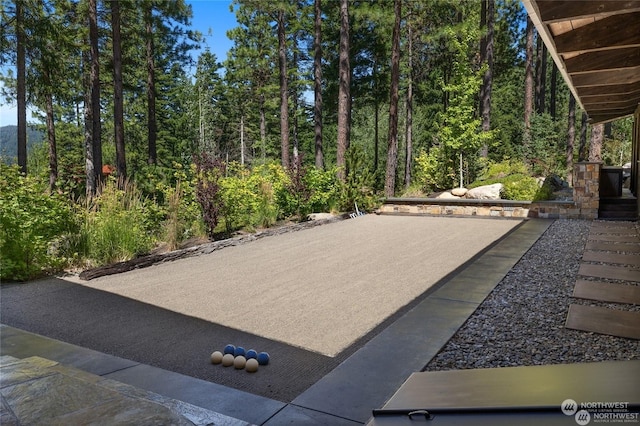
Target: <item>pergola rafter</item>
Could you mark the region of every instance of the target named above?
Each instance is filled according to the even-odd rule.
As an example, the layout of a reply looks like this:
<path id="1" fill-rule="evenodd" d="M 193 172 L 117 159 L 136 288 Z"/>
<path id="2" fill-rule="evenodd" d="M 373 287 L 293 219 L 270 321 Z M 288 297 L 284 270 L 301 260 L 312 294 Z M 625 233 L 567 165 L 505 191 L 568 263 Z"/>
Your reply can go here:
<path id="1" fill-rule="evenodd" d="M 560 71 L 580 105 L 587 113 L 592 123 L 605 122 L 633 114 L 640 103 L 640 0 L 626 1 L 606 0 L 594 1 L 524 0 L 525 7 Z"/>

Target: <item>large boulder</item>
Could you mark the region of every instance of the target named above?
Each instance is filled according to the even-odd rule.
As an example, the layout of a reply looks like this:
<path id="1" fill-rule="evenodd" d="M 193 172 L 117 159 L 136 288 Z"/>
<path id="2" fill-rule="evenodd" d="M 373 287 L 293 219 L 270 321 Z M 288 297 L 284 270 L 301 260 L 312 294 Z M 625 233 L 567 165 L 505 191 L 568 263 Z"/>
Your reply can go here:
<path id="1" fill-rule="evenodd" d="M 455 188 L 451 190 L 451 194 L 456 196 L 461 197 L 465 196 L 468 191 L 466 188 L 460 187 L 459 188 Z"/>
<path id="2" fill-rule="evenodd" d="M 320 212 L 322 213 L 314 213 L 308 214 L 307 219 L 310 220 L 324 220 L 331 219 L 335 218 L 335 215 L 330 213 L 324 213 Z"/>
<path id="3" fill-rule="evenodd" d="M 497 200 L 501 199 L 500 194 L 503 188 L 503 184 L 499 183 L 494 184 L 482 186 L 471 189 L 464 196 L 469 199 L 490 200 Z"/>
<path id="4" fill-rule="evenodd" d="M 446 191 L 444 192 L 443 192 L 436 197 L 438 199 L 457 199 L 461 197 L 459 197 L 454 195 L 450 192 Z"/>

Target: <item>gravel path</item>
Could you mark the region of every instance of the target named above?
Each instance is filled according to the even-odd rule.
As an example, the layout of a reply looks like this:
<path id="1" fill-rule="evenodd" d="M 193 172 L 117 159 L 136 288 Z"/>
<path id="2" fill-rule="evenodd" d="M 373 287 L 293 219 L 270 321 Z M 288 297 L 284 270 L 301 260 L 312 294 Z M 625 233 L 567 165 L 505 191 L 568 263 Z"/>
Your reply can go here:
<path id="1" fill-rule="evenodd" d="M 557 220 L 523 257 L 432 361 L 426 366 L 425 371 L 534 365 L 640 359 L 640 341 L 573 330 L 564 328 L 569 303 L 585 303 L 571 297 L 582 255 L 589 233 L 590 221 L 568 220 Z"/>

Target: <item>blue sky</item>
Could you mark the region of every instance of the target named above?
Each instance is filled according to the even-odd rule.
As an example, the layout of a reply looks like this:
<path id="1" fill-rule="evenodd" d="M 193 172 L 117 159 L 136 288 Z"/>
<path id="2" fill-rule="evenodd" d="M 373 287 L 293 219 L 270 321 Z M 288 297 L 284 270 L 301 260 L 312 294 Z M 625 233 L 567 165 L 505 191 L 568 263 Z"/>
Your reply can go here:
<path id="1" fill-rule="evenodd" d="M 193 10 L 192 28 L 199 31 L 204 35 L 205 39 L 202 50 L 208 46 L 211 52 L 215 54 L 219 62 L 226 60 L 226 55 L 232 44 L 226 35 L 227 31 L 237 26 L 235 15 L 230 9 L 231 0 L 187 0 L 186 3 L 191 5 Z"/>
<path id="2" fill-rule="evenodd" d="M 186 3 L 191 5 L 193 10 L 192 24 L 192 28 L 201 32 L 204 36 L 204 41 L 201 51 L 203 51 L 208 47 L 211 52 L 215 54 L 219 62 L 225 61 L 227 52 L 232 46 L 231 41 L 227 38 L 226 33 L 228 30 L 237 26 L 235 15 L 230 9 L 231 0 L 186 0 Z M 15 104 L 4 104 L 4 101 L 0 100 L 0 126 L 11 125 L 15 125 L 17 120 L 17 113 Z M 31 113 L 27 112 L 27 122 L 32 122 Z M 195 60 L 198 56 L 200 51 L 191 52 Z"/>

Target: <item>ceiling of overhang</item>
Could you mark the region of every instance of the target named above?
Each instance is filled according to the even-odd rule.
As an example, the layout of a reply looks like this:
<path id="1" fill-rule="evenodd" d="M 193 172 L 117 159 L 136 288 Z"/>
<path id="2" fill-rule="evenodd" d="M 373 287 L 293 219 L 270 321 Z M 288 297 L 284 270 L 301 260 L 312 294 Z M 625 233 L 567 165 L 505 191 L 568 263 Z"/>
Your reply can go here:
<path id="1" fill-rule="evenodd" d="M 640 103 L 640 1 L 628 1 L 606 0 L 594 1 L 572 0 L 522 0 L 528 13 L 572 92 L 593 123 L 605 122 L 633 114 Z"/>

